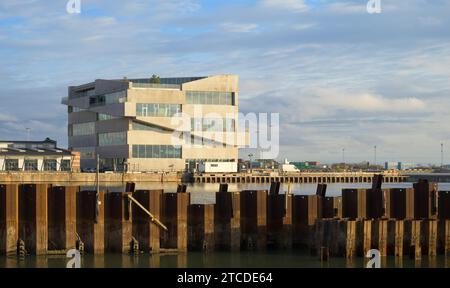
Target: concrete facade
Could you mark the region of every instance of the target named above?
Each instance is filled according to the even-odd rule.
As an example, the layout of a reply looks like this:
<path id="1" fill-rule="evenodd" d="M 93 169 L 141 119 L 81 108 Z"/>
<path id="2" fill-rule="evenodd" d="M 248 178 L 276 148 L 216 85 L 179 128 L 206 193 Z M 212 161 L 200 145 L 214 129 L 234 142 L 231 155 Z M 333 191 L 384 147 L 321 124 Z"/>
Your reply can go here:
<path id="1" fill-rule="evenodd" d="M 206 161 L 227 162 L 237 162 L 239 146 L 245 144 L 246 136 L 238 132 L 238 77 L 234 75 L 217 75 L 219 76 L 180 78 L 161 78 L 158 84 L 148 79 L 98 80 L 91 83 L 69 88 L 69 96 L 62 101 L 68 108 L 68 123 L 69 149 L 81 152 L 81 168 L 95 168 L 96 154 L 99 154 L 101 165 L 105 170 L 125 171 L 178 171 L 198 168 L 198 164 Z"/>

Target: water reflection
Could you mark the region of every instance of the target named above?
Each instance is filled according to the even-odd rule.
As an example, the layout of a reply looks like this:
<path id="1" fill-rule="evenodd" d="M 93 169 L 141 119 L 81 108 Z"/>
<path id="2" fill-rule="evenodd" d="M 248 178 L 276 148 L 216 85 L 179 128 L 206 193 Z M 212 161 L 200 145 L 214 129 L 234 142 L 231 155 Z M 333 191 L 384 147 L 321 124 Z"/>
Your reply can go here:
<path id="1" fill-rule="evenodd" d="M 229 252 L 199 253 L 194 252 L 175 254 L 141 254 L 137 256 L 129 255 L 108 254 L 104 255 L 83 255 L 81 267 L 87 268 L 177 268 L 253 268 L 365 268 L 368 259 L 358 257 L 350 259 L 332 257 L 325 261 L 320 261 L 319 257 L 295 251 L 289 251 L 269 252 L 247 252 L 233 253 Z M 0 257 L 0 267 L 11 268 L 32 268 L 36 267 L 41 268 L 65 268 L 68 259 L 62 255 L 60 256 L 29 256 L 22 260 L 14 257 Z M 429 258 L 425 257 L 421 260 L 415 260 L 408 257 L 382 257 L 381 268 L 398 268 L 449 267 L 448 258 L 441 256 Z"/>

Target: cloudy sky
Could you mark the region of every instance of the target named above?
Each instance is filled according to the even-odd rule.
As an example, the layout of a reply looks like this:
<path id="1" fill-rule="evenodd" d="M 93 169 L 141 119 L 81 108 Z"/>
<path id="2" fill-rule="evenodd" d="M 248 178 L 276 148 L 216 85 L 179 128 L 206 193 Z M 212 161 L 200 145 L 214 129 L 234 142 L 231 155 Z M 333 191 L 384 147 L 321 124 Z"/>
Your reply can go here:
<path id="1" fill-rule="evenodd" d="M 395 161 L 429 163 L 440 163 L 440 142 L 450 149 L 450 0 L 381 0 L 382 14 L 368 14 L 366 8 L 367 0 L 262 0 L 258 1 L 174 0 L 81 0 L 81 14 L 69 14 L 66 10 L 67 0 L 0 0 L 0 139 L 26 139 L 26 127 L 30 127 L 32 139 L 56 138 L 62 147 L 67 144 L 66 129 L 66 109 L 59 100 L 67 94 L 67 87 L 100 78 L 145 77 L 155 74 L 166 76 L 200 76 L 224 73 L 240 75 L 240 107 L 243 112 L 280 112 L 280 159 L 286 157 L 293 160 L 341 161 L 344 146 L 346 161 L 373 161 L 373 146 L 378 145 L 378 161 Z"/>

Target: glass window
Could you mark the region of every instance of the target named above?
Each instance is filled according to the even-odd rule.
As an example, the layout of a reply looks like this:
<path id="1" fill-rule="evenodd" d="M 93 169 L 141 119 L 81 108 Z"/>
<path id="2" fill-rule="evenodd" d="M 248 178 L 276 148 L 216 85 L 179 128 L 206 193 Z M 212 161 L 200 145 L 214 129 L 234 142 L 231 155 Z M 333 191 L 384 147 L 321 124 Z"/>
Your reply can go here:
<path id="1" fill-rule="evenodd" d="M 136 106 L 136 115 L 139 116 L 143 116 L 143 114 L 142 107 L 143 109 L 143 104 L 138 103 Z"/>
<path id="2" fill-rule="evenodd" d="M 69 160 L 62 160 L 60 166 L 60 170 L 63 171 L 71 171 L 71 161 Z"/>
<path id="3" fill-rule="evenodd" d="M 19 160 L 17 159 L 6 159 L 5 162 L 5 170 L 8 171 L 18 171 L 19 169 Z"/>
<path id="4" fill-rule="evenodd" d="M 132 148 L 132 157 L 135 158 L 139 158 L 139 146 L 137 145 L 133 145 Z"/>
<path id="5" fill-rule="evenodd" d="M 74 124 L 71 126 L 70 136 L 78 136 L 91 135 L 95 134 L 95 122 L 87 122 L 89 123 Z"/>
<path id="6" fill-rule="evenodd" d="M 233 94 L 235 93 L 225 92 L 217 92 L 195 91 L 186 91 L 186 102 L 189 104 L 213 105 L 233 105 Z"/>
<path id="7" fill-rule="evenodd" d="M 181 146 L 177 146 L 177 147 L 169 145 L 133 145 L 133 157 L 136 158 L 181 158 L 182 153 L 181 152 Z"/>
<path id="8" fill-rule="evenodd" d="M 137 116 L 152 117 L 172 117 L 182 110 L 180 104 L 144 104 L 138 103 L 136 108 L 136 112 Z"/>
<path id="9" fill-rule="evenodd" d="M 38 161 L 33 159 L 28 159 L 24 160 L 24 170 L 27 171 L 37 171 L 38 169 Z"/>
<path id="10" fill-rule="evenodd" d="M 57 160 L 55 159 L 45 159 L 44 162 L 44 171 L 57 171 Z"/>
<path id="11" fill-rule="evenodd" d="M 99 146 L 107 146 L 122 145 L 126 145 L 127 143 L 127 137 L 126 132 L 114 132 L 112 133 L 101 133 L 98 135 L 99 141 Z"/>

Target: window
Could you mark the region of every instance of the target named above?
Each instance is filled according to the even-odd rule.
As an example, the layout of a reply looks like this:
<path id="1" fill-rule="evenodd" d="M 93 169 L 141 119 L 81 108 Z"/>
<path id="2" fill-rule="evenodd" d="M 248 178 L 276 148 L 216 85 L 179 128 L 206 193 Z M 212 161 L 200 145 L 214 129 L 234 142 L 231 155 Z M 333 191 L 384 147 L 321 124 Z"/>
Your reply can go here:
<path id="1" fill-rule="evenodd" d="M 28 159 L 24 160 L 24 170 L 27 171 L 37 171 L 38 169 L 38 161 L 36 160 L 35 160 Z"/>
<path id="2" fill-rule="evenodd" d="M 55 159 L 45 159 L 44 162 L 44 171 L 57 171 L 57 160 Z"/>
<path id="3" fill-rule="evenodd" d="M 132 130 L 141 131 L 153 131 L 163 133 L 169 133 L 168 130 L 165 130 L 161 128 L 157 127 L 150 126 L 150 124 L 148 125 L 141 124 L 136 122 L 132 122 Z"/>
<path id="4" fill-rule="evenodd" d="M 103 121 L 117 119 L 120 117 L 116 117 L 111 115 L 100 113 L 98 115 L 98 119 L 99 121 Z"/>
<path id="5" fill-rule="evenodd" d="M 151 117 L 171 117 L 176 116 L 177 113 L 181 113 L 182 110 L 181 105 L 177 104 L 147 104 L 137 103 L 136 110 L 137 117 L 138 116 Z"/>
<path id="6" fill-rule="evenodd" d="M 126 96 L 126 91 L 118 91 L 120 92 L 116 92 L 103 95 L 105 100 L 104 102 L 107 104 L 117 103 L 121 103 L 125 102 L 127 95 Z"/>
<path id="7" fill-rule="evenodd" d="M 221 132 L 234 132 L 235 130 L 235 121 L 234 119 L 226 118 L 191 118 L 191 131 L 198 131 Z"/>
<path id="8" fill-rule="evenodd" d="M 181 158 L 182 155 L 181 150 L 182 148 L 178 146 L 166 145 L 133 145 L 132 149 L 133 153 L 133 158 Z"/>
<path id="9" fill-rule="evenodd" d="M 218 92 L 196 91 L 186 91 L 186 103 L 189 104 L 213 105 L 234 105 L 234 92 Z"/>
<path id="10" fill-rule="evenodd" d="M 87 122 L 89 123 L 74 124 L 73 123 L 71 127 L 69 127 L 69 136 L 78 136 L 91 135 L 95 134 L 95 122 Z"/>
<path id="11" fill-rule="evenodd" d="M 71 171 L 71 161 L 69 160 L 62 160 L 60 164 L 60 170 L 63 171 Z"/>
<path id="12" fill-rule="evenodd" d="M 73 151 L 80 152 L 80 158 L 83 159 L 95 159 L 96 152 L 96 148 L 94 147 L 76 147 L 78 148 L 73 148 Z"/>
<path id="13" fill-rule="evenodd" d="M 6 159 L 5 162 L 5 170 L 8 171 L 18 171 L 19 169 L 19 160 L 17 159 Z"/>
<path id="14" fill-rule="evenodd" d="M 126 132 L 114 132 L 112 133 L 101 133 L 98 135 L 99 145 L 100 146 L 107 146 L 122 145 L 126 145 L 127 143 L 127 136 Z"/>

